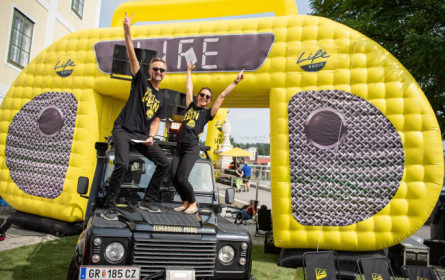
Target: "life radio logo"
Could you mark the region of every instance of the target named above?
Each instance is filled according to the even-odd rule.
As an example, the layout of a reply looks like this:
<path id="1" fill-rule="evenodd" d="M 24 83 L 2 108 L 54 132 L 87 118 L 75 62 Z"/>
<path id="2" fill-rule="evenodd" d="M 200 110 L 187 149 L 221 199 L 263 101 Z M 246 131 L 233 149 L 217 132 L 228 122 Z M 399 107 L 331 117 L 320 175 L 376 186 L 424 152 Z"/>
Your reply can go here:
<path id="1" fill-rule="evenodd" d="M 371 278 L 372 276 L 372 280 L 383 280 L 383 278 L 381 274 L 377 273 L 372 273 Z"/>
<path id="2" fill-rule="evenodd" d="M 319 280 L 323 279 L 327 277 L 327 273 L 326 269 L 320 268 L 316 268 L 315 270 L 316 280 Z"/>
<path id="3" fill-rule="evenodd" d="M 76 65 L 73 59 L 68 57 L 62 57 L 58 59 L 54 67 L 54 71 L 61 77 L 63 78 L 67 77 L 71 75 Z"/>
<path id="4" fill-rule="evenodd" d="M 317 72 L 323 69 L 328 61 L 328 59 L 330 56 L 326 50 L 322 47 L 318 45 L 314 45 L 310 46 L 306 46 L 299 52 L 298 57 L 296 64 L 300 66 L 304 71 L 309 72 Z"/>

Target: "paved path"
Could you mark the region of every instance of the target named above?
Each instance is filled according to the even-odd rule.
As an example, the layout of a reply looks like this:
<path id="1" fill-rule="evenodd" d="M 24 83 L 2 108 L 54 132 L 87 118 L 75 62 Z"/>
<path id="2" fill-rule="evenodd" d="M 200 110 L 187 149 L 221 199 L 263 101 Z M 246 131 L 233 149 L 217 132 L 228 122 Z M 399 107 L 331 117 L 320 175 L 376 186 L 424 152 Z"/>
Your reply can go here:
<path id="1" fill-rule="evenodd" d="M 57 239 L 58 237 L 49 234 L 28 230 L 19 228 L 13 225 L 6 233 L 6 238 L 4 241 L 0 241 L 0 251 L 12 249 L 27 245 L 30 245 Z M 13 213 L 13 210 L 4 208 L 5 207 L 0 207 L 0 219 L 6 219 L 9 215 L 9 214 Z"/>
<path id="2" fill-rule="evenodd" d="M 249 192 L 236 192 L 235 195 L 235 201 L 242 204 L 243 205 L 249 204 L 249 201 L 253 199 L 253 200 L 257 200 L 259 201 L 259 205 L 266 205 L 270 210 L 272 206 L 271 200 L 271 196 L 270 187 L 268 191 L 264 188 L 259 188 L 257 194 L 257 189 L 252 185 Z M 219 183 L 217 183 L 217 187 L 219 191 L 220 197 L 224 198 L 226 189 L 231 188 L 231 187 L 232 186 Z M 222 203 L 224 203 L 224 200 L 222 200 Z"/>

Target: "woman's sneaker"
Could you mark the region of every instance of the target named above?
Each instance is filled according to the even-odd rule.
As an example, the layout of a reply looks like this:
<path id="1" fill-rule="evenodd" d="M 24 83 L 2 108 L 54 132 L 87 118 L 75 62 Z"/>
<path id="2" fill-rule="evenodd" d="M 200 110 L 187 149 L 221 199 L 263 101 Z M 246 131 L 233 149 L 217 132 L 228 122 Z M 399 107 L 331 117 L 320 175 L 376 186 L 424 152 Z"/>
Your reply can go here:
<path id="1" fill-rule="evenodd" d="M 146 202 L 141 202 L 139 208 L 146 210 L 153 213 L 159 213 L 161 212 L 160 208 L 155 205 L 154 202 L 148 202 L 144 201 Z"/>
<path id="2" fill-rule="evenodd" d="M 117 221 L 118 219 L 117 213 L 113 207 L 109 207 L 105 209 L 104 210 L 100 216 L 105 219 L 111 221 Z"/>

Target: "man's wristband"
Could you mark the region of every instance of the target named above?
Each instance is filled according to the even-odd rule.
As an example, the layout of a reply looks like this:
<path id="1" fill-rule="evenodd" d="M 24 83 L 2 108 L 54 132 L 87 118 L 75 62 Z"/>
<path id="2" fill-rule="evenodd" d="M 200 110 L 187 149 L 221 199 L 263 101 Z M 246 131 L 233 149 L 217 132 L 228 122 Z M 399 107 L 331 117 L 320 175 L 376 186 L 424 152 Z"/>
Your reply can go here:
<path id="1" fill-rule="evenodd" d="M 236 80 L 232 81 L 236 84 L 240 83 L 236 81 Z"/>
<path id="2" fill-rule="evenodd" d="M 154 140 L 154 136 L 150 136 L 152 135 L 148 136 L 148 138 L 153 138 Z"/>

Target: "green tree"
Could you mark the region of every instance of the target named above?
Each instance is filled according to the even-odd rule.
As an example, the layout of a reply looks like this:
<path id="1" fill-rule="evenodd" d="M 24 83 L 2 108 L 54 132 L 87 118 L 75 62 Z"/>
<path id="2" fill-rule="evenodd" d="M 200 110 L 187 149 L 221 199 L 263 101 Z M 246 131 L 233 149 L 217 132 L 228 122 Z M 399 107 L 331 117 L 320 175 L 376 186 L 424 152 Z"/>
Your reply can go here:
<path id="1" fill-rule="evenodd" d="M 260 143 L 253 143 L 248 146 L 249 147 L 257 147 L 258 156 L 259 155 L 263 155 L 267 156 L 270 155 L 270 144 Z"/>
<path id="2" fill-rule="evenodd" d="M 232 136 L 229 136 L 230 143 L 233 147 L 237 147 L 237 144 L 235 140 Z"/>
<path id="3" fill-rule="evenodd" d="M 256 144 L 258 155 L 264 155 L 264 149 L 262 145 L 260 144 Z"/>
<path id="4" fill-rule="evenodd" d="M 362 33 L 380 44 L 398 59 L 416 79 L 436 113 L 442 133 L 444 132 L 445 116 L 445 0 L 372 0 L 368 1 L 358 0 L 310 0 L 314 15 L 322 16 L 344 24 Z"/>
<path id="5" fill-rule="evenodd" d="M 264 150 L 265 154 L 263 155 L 270 155 L 270 144 L 263 144 L 264 146 Z"/>

